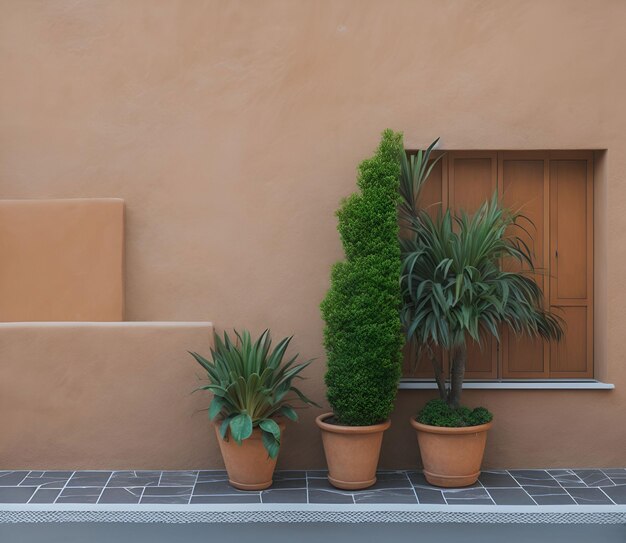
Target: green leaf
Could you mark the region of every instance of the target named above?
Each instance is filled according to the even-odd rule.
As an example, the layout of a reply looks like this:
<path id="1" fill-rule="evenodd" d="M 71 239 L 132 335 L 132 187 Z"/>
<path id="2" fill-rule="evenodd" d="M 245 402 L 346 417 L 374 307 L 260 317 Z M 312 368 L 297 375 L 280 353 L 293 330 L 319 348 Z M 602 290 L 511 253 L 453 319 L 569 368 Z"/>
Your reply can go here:
<path id="1" fill-rule="evenodd" d="M 265 432 L 271 433 L 277 441 L 280 441 L 281 431 L 279 426 L 274 420 L 270 419 L 266 419 L 259 422 L 259 427 Z"/>
<path id="2" fill-rule="evenodd" d="M 267 451 L 269 456 L 273 459 L 277 457 L 279 452 L 280 445 L 280 441 L 270 432 L 262 431 L 262 441 L 264 446 Z"/>
<path id="3" fill-rule="evenodd" d="M 227 440 L 227 434 L 230 422 L 235 415 L 230 414 L 222 422 L 220 426 L 220 433 L 221 437 L 225 440 Z"/>
<path id="4" fill-rule="evenodd" d="M 208 413 L 210 420 L 214 420 L 218 416 L 225 404 L 225 401 L 220 396 L 215 396 L 212 401 L 209 407 Z"/>
<path id="5" fill-rule="evenodd" d="M 283 405 L 278 412 L 294 422 L 298 420 L 298 416 L 296 412 L 291 406 L 287 405 Z"/>
<path id="6" fill-rule="evenodd" d="M 241 444 L 243 440 L 247 439 L 251 436 L 253 429 L 252 418 L 246 413 L 242 413 L 232 418 L 230 422 L 230 431 L 237 444 Z"/>

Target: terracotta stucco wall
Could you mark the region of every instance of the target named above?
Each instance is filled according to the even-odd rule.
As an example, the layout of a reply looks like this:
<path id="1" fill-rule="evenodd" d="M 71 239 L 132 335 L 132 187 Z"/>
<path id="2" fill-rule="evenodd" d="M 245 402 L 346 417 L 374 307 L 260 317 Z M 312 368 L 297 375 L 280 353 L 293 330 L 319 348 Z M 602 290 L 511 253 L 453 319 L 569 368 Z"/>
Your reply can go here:
<path id="1" fill-rule="evenodd" d="M 123 321 L 123 290 L 124 200 L 111 198 L 87 199 L 39 199 L 5 200 L 0 198 L 0 322 L 26 321 Z"/>
<path id="2" fill-rule="evenodd" d="M 318 305 L 328 285 L 329 266 L 342 255 L 333 214 L 341 197 L 354 190 L 355 165 L 373 149 L 383 128 L 404 130 L 407 147 L 424 146 L 439 134 L 446 149 L 608 149 L 602 168 L 605 183 L 596 209 L 598 243 L 596 312 L 599 373 L 617 386 L 614 392 L 468 391 L 467 403 L 487 405 L 497 414 L 486 457 L 487 466 L 618 465 L 626 460 L 626 368 L 625 364 L 626 266 L 626 138 L 625 3 L 618 0 L 472 1 L 357 0 L 233 2 L 182 0 L 30 1 L 0 0 L 0 198 L 120 197 L 126 201 L 126 317 L 131 320 L 213 320 L 219 329 L 245 325 L 257 331 L 270 326 L 276 335 L 295 334 L 294 344 L 306 357 L 319 357 L 304 388 L 316 399 L 323 397 L 323 353 Z M 420 391 L 402 391 L 381 460 L 384 466 L 408 466 L 417 463 L 417 446 L 406 419 L 430 396 Z M 280 459 L 283 467 L 322 466 L 321 448 L 311 409 L 289 431 L 293 437 Z"/>

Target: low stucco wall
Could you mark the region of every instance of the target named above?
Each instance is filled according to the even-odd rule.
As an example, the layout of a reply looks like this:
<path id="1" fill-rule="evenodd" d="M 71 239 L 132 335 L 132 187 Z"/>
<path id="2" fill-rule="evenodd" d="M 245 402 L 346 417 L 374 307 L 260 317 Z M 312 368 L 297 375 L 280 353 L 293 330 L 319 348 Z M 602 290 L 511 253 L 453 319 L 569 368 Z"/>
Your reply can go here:
<path id="1" fill-rule="evenodd" d="M 407 148 L 422 147 L 440 135 L 442 149 L 606 149 L 595 200 L 596 368 L 598 375 L 617 386 L 613 392 L 495 391 L 466 393 L 469 405 L 484 403 L 497 414 L 487 451 L 486 465 L 499 467 L 623 465 L 626 458 L 626 373 L 624 369 L 626 306 L 626 130 L 626 71 L 624 66 L 626 3 L 612 0 L 487 0 L 362 0 L 231 2 L 190 0 L 85 0 L 33 2 L 0 1 L 0 71 L 3 75 L 0 103 L 0 185 L 3 198 L 120 197 L 126 202 L 126 318 L 134 320 L 216 320 L 220 329 L 244 326 L 258 332 L 269 326 L 277 338 L 295 333 L 294 348 L 317 361 L 308 370 L 304 390 L 318 402 L 324 398 L 322 328 L 318 305 L 328 287 L 330 265 L 342 257 L 334 213 L 341 198 L 355 190 L 355 166 L 374 149 L 381 131 L 387 127 L 404 131 Z M 148 412 L 162 413 L 160 440 L 137 440 L 133 431 L 99 443 L 81 463 L 151 465 L 171 427 L 177 432 L 179 459 L 163 454 L 159 466 L 221 462 L 202 421 L 193 433 L 186 424 L 188 409 L 170 405 L 188 385 L 180 376 L 179 391 L 159 396 L 122 390 L 134 409 L 116 406 L 117 419 L 137 410 L 156 428 Z M 406 421 L 430 396 L 423 391 L 403 391 L 380 460 L 387 467 L 416 465 L 418 448 Z M 281 462 L 284 467 L 319 467 L 325 463 L 310 409 L 289 429 Z M 14 356 L 29 346 L 2 337 L 3 364 L 26 374 L 11 379 L 21 385 L 24 404 L 33 406 L 46 391 L 29 385 L 36 375 Z M 150 377 L 152 347 L 142 345 L 109 383 L 131 371 L 137 386 Z M 46 449 L 42 444 L 22 460 L 32 466 L 42 463 Z M 52 358 L 62 362 L 75 346 L 69 343 Z M 38 415 L 34 406 L 22 416 L 36 424 Z M 26 439 L 14 430 L 11 436 L 27 450 Z M 16 407 L 2 397 L 3 407 L 16 416 Z M 171 343 L 170 359 L 181 349 Z M 184 440 L 175 424 L 186 427 Z"/>
<path id="2" fill-rule="evenodd" d="M 186 350 L 209 351 L 212 324 L 200 323 L 26 323 L 0 324 L 0 469 L 131 469 L 213 467 L 220 453 L 210 431 L 206 412 L 197 411 L 208 406 L 208 398 L 200 393 L 189 394 L 199 384 L 195 376 L 203 374 Z"/>
<path id="3" fill-rule="evenodd" d="M 194 350 L 208 355 L 212 330 L 211 323 L 1 323 L 0 333 L 0 469 L 166 469 L 223 468 L 220 453 L 205 411 L 210 399 L 206 393 L 191 394 L 203 373 L 186 350 Z M 615 427 L 607 412 L 620 412 L 621 406 L 616 392 L 596 391 L 465 391 L 468 404 L 484 404 L 497 413 L 485 459 L 485 467 L 623 466 L 626 447 L 623 427 Z M 421 391 L 400 391 L 392 425 L 385 438 L 380 466 L 390 468 L 418 466 L 419 457 L 415 436 L 407 417 L 432 394 Z M 278 467 L 293 469 L 325 466 L 318 431 L 312 420 L 317 410 L 306 410 L 300 423 L 287 426 Z M 545 406 L 556 403 L 563 414 L 545 413 Z M 584 404 L 587 416 L 572 419 Z M 550 440 L 538 438 L 549 434 Z"/>

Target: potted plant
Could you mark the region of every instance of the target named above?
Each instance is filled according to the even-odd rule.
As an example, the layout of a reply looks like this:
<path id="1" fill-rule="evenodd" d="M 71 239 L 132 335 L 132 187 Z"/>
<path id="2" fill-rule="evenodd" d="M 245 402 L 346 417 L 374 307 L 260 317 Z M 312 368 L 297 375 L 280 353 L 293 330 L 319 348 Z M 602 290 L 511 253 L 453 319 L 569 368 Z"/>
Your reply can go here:
<path id="1" fill-rule="evenodd" d="M 407 338 L 416 342 L 420 349 L 425 349 L 432 363 L 440 398 L 430 401 L 411 423 L 416 430 L 426 479 L 432 484 L 446 487 L 471 485 L 478 479 L 488 431 L 491 426 L 492 414 L 483 408 L 469 409 L 461 406 L 461 395 L 469 340 L 480 342 L 484 334 L 491 334 L 498 340 L 500 327 L 507 326 L 512 332 L 550 340 L 562 338 L 561 320 L 544 308 L 542 292 L 533 277 L 534 268 L 531 253 L 527 245 L 517 234 L 522 216 L 501 207 L 496 194 L 470 217 L 466 212 L 454 217 L 449 209 L 433 218 L 417 206 L 419 192 L 429 172 L 430 154 L 436 142 L 424 152 L 404 160 L 401 179 L 401 218 L 403 222 L 402 256 L 403 262 L 401 279 L 403 302 L 401 317 Z M 443 372 L 441 359 L 436 352 L 448 352 L 450 364 L 450 378 L 448 383 Z M 521 271 L 512 271 L 505 263 L 511 260 L 521 263 Z"/>
<path id="2" fill-rule="evenodd" d="M 214 395 L 208 409 L 209 418 L 213 422 L 215 431 L 231 485 L 242 490 L 261 490 L 271 486 L 286 419 L 295 421 L 299 418 L 292 405 L 294 400 L 307 404 L 317 405 L 291 384 L 312 361 L 297 364 L 297 354 L 284 363 L 285 354 L 292 337 L 282 339 L 272 351 L 270 331 L 266 329 L 255 342 L 246 330 L 241 333 L 235 331 L 235 342 L 225 332 L 223 340 L 214 333 L 214 347 L 211 351 L 211 362 L 195 352 L 190 353 L 207 372 L 209 384 L 196 390 L 209 390 Z"/>
<path id="3" fill-rule="evenodd" d="M 342 489 L 366 488 L 374 484 L 383 433 L 390 425 L 389 416 L 393 408 L 401 369 L 401 350 L 404 343 L 399 315 L 401 300 L 398 278 L 401 268 L 397 213 L 400 162 L 403 152 L 402 135 L 388 130 L 383 133 L 381 142 L 374 156 L 359 164 L 357 184 L 361 191 L 345 199 L 337 213 L 339 230 L 346 256 L 345 260 L 334 265 L 331 275 L 331 286 L 321 305 L 322 315 L 326 323 L 324 337 L 328 365 L 325 377 L 327 397 L 333 412 L 320 415 L 315 421 L 321 430 L 329 472 L 328 478 L 331 484 Z"/>

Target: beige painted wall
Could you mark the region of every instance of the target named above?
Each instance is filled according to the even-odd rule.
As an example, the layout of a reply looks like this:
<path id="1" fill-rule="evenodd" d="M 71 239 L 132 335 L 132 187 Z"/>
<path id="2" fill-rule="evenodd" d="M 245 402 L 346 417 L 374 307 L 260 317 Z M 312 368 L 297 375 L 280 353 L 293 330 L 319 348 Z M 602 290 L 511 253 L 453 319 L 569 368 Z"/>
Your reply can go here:
<path id="1" fill-rule="evenodd" d="M 2 198 L 119 196 L 127 203 L 126 316 L 132 320 L 213 320 L 219 328 L 245 325 L 256 331 L 268 326 L 278 335 L 295 334 L 294 346 L 307 357 L 320 357 L 305 387 L 316 400 L 323 396 L 323 354 L 318 304 L 328 286 L 329 266 L 342 255 L 333 214 L 341 197 L 354 190 L 355 165 L 374 148 L 382 128 L 404 130 L 407 147 L 423 146 L 440 134 L 445 149 L 608 149 L 602 169 L 607 179 L 598 206 L 598 278 L 597 337 L 602 339 L 596 364 L 603 376 L 617 386 L 614 392 L 468 391 L 468 404 L 483 403 L 496 412 L 496 423 L 488 445 L 486 465 L 500 467 L 622 465 L 626 462 L 626 371 L 625 366 L 626 266 L 626 139 L 625 2 L 576 0 L 516 1 L 411 0 L 241 1 L 160 0 L 42 1 L 0 0 L 0 120 L 0 194 Z M 415 466 L 418 447 L 406 420 L 429 396 L 421 391 L 400 392 L 398 406 L 383 452 L 382 466 Z M 283 467 L 322 466 L 323 460 L 311 409 L 299 425 L 289 429 L 292 438 L 281 460 Z"/>

